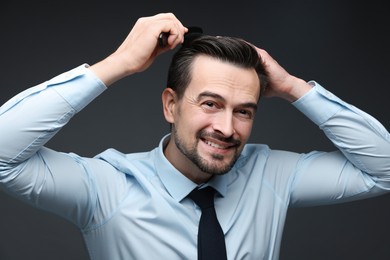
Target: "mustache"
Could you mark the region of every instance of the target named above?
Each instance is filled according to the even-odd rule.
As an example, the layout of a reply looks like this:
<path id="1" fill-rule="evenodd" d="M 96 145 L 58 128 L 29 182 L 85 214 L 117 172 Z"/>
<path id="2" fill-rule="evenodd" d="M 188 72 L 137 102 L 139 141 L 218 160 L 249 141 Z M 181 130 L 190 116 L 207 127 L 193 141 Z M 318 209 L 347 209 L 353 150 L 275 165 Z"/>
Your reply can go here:
<path id="1" fill-rule="evenodd" d="M 228 143 L 234 146 L 238 146 L 241 145 L 241 141 L 237 139 L 233 138 L 233 136 L 229 137 L 226 137 L 221 134 L 217 132 L 207 132 L 207 131 L 203 129 L 204 130 L 200 130 L 197 135 L 197 138 L 202 139 L 210 138 L 218 140 L 225 143 Z"/>

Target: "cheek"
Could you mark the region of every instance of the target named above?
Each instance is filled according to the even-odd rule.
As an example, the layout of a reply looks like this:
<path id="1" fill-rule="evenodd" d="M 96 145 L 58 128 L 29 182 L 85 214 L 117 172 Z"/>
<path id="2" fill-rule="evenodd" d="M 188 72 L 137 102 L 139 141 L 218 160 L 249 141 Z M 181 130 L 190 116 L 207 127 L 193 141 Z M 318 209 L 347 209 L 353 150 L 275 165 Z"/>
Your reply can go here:
<path id="1" fill-rule="evenodd" d="M 180 127 L 183 134 L 188 134 L 192 133 L 197 132 L 202 129 L 206 128 L 211 125 L 212 119 L 211 117 L 201 111 L 191 110 L 193 111 L 186 111 L 182 110 L 181 113 L 176 115 L 175 122 L 176 127 Z"/>
<path id="2" fill-rule="evenodd" d="M 249 138 L 252 130 L 253 125 L 253 121 L 247 122 L 243 122 L 239 120 L 236 121 L 239 121 L 235 123 L 235 130 L 236 132 L 240 137 L 243 142 L 246 143 L 246 142 Z"/>

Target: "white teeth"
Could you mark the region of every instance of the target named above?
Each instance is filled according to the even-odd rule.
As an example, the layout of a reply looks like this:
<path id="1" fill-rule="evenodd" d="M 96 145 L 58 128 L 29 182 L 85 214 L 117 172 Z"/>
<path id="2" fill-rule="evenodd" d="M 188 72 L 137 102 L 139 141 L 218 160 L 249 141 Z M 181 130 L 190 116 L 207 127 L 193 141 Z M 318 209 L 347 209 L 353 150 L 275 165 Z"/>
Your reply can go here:
<path id="1" fill-rule="evenodd" d="M 220 149 L 225 149 L 225 147 L 212 142 L 206 140 L 205 143 L 213 147 Z"/>

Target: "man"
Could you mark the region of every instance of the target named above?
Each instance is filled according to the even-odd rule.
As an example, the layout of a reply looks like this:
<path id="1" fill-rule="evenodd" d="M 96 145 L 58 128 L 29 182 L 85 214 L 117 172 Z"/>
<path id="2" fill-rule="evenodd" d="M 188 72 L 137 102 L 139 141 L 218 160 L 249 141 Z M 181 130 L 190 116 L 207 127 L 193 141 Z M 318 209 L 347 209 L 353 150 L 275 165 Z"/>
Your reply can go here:
<path id="1" fill-rule="evenodd" d="M 228 259 L 278 259 L 280 245 L 285 219 L 289 205 L 316 205 L 345 202 L 384 194 L 390 187 L 390 136 L 384 127 L 372 117 L 339 99 L 315 82 L 307 82 L 289 74 L 266 52 L 238 38 L 202 36 L 189 40 L 185 37 L 188 30 L 173 14 L 166 13 L 139 19 L 123 43 L 112 55 L 91 66 L 83 65 L 19 94 L 0 108 L 0 184 L 6 191 L 31 204 L 64 217 L 79 227 L 85 240 L 91 259 L 197 259 L 198 228 L 201 210 L 188 195 L 196 188 L 212 187 L 216 190 L 215 205 L 218 219 L 224 235 Z M 165 119 L 171 124 L 171 134 L 163 137 L 158 148 L 146 153 L 124 154 L 110 148 L 93 159 L 54 151 L 44 146 L 71 118 L 116 81 L 146 69 L 159 54 L 182 45 L 174 56 L 169 71 L 167 88 L 161 93 Z M 266 145 L 247 144 L 260 96 L 280 97 L 290 102 L 320 127 L 339 150 L 331 153 L 315 152 L 304 154 L 271 150 Z M 160 47 L 157 42 L 161 33 L 169 33 L 167 47 Z"/>

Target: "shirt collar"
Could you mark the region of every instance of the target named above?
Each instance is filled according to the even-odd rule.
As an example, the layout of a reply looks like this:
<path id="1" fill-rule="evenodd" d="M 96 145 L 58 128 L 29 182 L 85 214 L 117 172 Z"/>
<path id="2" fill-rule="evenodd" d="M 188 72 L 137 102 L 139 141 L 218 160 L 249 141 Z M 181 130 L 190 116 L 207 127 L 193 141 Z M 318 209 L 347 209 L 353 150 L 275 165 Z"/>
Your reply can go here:
<path id="1" fill-rule="evenodd" d="M 194 189 L 199 186 L 189 179 L 176 169 L 167 159 L 164 154 L 164 148 L 170 138 L 170 133 L 161 139 L 157 152 L 155 161 L 156 171 L 162 182 L 168 192 L 175 200 L 179 202 L 183 199 Z M 227 191 L 227 186 L 230 172 L 226 174 L 218 176 L 216 176 L 204 185 L 211 186 L 217 190 L 220 195 L 225 196 Z"/>

